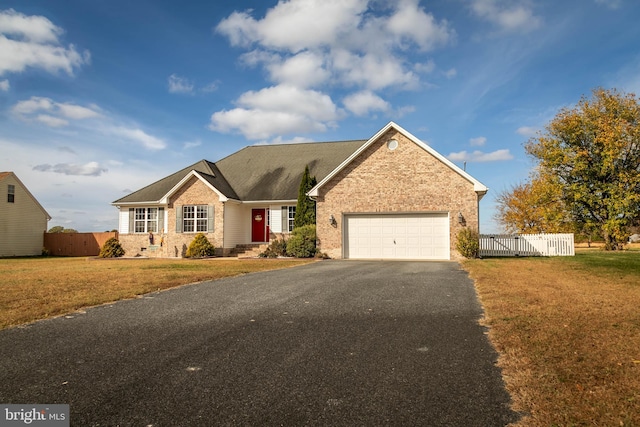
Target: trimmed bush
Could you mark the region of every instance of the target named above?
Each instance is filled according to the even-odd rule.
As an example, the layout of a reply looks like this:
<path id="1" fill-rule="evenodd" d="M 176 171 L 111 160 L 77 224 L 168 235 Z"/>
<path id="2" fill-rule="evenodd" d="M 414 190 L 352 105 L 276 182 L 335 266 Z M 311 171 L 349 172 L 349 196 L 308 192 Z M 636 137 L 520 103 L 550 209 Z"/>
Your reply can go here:
<path id="1" fill-rule="evenodd" d="M 99 257 L 106 258 L 113 258 L 120 257 L 124 256 L 125 252 L 118 240 L 114 236 L 113 238 L 108 239 L 100 250 Z"/>
<path id="2" fill-rule="evenodd" d="M 466 258 L 474 258 L 478 257 L 479 251 L 479 234 L 475 231 L 468 228 L 463 228 L 457 235 L 456 248 L 460 254 Z"/>
<path id="3" fill-rule="evenodd" d="M 199 258 L 213 256 L 215 249 L 213 245 L 206 237 L 203 233 L 198 233 L 188 247 L 186 252 L 185 257 L 190 258 Z"/>
<path id="4" fill-rule="evenodd" d="M 316 225 L 305 225 L 305 226 L 294 228 L 287 242 L 287 251 L 289 255 L 300 258 L 307 258 L 314 257 L 316 253 Z"/>
<path id="5" fill-rule="evenodd" d="M 272 241 L 267 249 L 258 256 L 266 258 L 276 258 L 282 256 L 287 256 L 287 244 L 286 239 L 282 238 L 278 239 Z"/>

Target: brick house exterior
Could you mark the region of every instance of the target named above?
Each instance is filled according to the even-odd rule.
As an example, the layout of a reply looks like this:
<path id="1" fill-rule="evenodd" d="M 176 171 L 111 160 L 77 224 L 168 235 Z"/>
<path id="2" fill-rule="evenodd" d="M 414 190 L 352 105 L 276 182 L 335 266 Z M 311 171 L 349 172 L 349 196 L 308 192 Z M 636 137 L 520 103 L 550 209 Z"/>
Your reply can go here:
<path id="1" fill-rule="evenodd" d="M 318 249 L 333 258 L 457 259 L 455 244 L 457 232 L 465 226 L 479 231 L 479 201 L 487 191 L 486 187 L 392 121 L 368 140 L 248 147 L 215 163 L 201 161 L 113 203 L 120 211 L 120 241 L 128 254 L 169 257 L 183 256 L 198 227 L 216 247 L 218 255 L 231 255 L 237 246 L 265 242 L 291 231 L 292 208 L 296 205 L 298 188 L 305 165 L 319 182 L 308 194 L 316 203 Z M 195 228 L 189 216 L 198 211 Z"/>
<path id="2" fill-rule="evenodd" d="M 422 213 L 443 212 L 449 213 L 451 217 L 449 235 L 451 258 L 457 258 L 455 244 L 457 232 L 463 227 L 469 227 L 477 231 L 479 227 L 478 204 L 481 197 L 466 178 L 434 155 L 418 145 L 396 128 L 391 128 L 372 143 L 349 164 L 321 187 L 316 197 L 317 207 L 317 234 L 321 244 L 321 250 L 331 257 L 342 258 L 344 216 L 348 214 L 363 213 L 401 213 L 418 212 Z M 387 147 L 387 143 L 392 140 L 398 141 L 397 149 L 391 150 Z M 324 220 L 333 215 L 337 223 L 331 224 Z M 457 219 L 460 212 L 464 217 L 464 225 L 460 224 Z"/>

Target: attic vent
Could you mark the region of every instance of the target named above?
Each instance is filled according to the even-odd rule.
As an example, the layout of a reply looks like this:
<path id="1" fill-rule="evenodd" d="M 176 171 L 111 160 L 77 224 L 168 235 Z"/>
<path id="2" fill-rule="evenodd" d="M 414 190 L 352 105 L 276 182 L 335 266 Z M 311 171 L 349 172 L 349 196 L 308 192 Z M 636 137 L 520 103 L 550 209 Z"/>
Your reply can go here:
<path id="1" fill-rule="evenodd" d="M 393 139 L 392 139 L 387 142 L 387 148 L 391 151 L 396 150 L 399 144 L 397 140 Z"/>

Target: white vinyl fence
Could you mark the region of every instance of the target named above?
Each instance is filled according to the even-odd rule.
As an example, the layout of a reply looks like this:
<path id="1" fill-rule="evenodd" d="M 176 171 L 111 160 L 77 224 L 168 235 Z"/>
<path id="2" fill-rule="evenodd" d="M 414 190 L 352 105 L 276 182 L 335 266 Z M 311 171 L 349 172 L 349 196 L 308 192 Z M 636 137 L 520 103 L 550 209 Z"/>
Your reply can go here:
<path id="1" fill-rule="evenodd" d="M 574 234 L 526 234 L 512 235 L 482 234 L 480 237 L 480 243 L 479 256 L 484 257 L 534 256 L 574 256 Z"/>

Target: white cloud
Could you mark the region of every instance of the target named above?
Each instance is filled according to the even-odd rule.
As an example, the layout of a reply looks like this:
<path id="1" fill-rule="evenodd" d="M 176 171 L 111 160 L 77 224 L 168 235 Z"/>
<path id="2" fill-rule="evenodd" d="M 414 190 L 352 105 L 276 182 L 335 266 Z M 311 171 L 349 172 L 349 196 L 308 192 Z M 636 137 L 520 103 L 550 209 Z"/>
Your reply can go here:
<path id="1" fill-rule="evenodd" d="M 393 116 L 397 118 L 400 118 L 409 113 L 411 113 L 415 111 L 415 106 L 414 106 L 408 105 L 410 106 L 405 106 L 397 109 L 393 111 Z"/>
<path id="2" fill-rule="evenodd" d="M 67 47 L 61 45 L 59 38 L 64 31 L 45 17 L 41 16 L 27 16 L 12 9 L 0 11 L 0 75 L 7 73 L 23 72 L 26 68 L 39 68 L 51 73 L 63 71 L 70 75 L 74 75 L 74 70 L 90 62 L 90 55 L 88 51 L 78 52 L 72 43 Z"/>
<path id="3" fill-rule="evenodd" d="M 173 74 L 168 77 L 168 89 L 170 93 L 184 93 L 189 94 L 193 93 L 194 89 L 194 85 L 187 79 L 182 77 L 177 76 L 176 74 Z"/>
<path id="4" fill-rule="evenodd" d="M 42 110 L 48 111 L 53 108 L 53 104 L 52 100 L 48 98 L 37 97 L 33 96 L 28 100 L 20 101 L 12 107 L 12 112 L 16 114 L 25 115 L 33 113 L 37 111 Z"/>
<path id="5" fill-rule="evenodd" d="M 447 44 L 452 38 L 454 34 L 446 21 L 438 23 L 432 15 L 426 12 L 418 6 L 418 0 L 400 0 L 394 13 L 387 22 L 386 26 L 390 33 L 400 38 L 399 43 L 407 41 L 413 42 L 422 50 L 431 50 L 438 46 Z"/>
<path id="6" fill-rule="evenodd" d="M 389 111 L 391 108 L 390 104 L 377 95 L 370 91 L 364 91 L 355 93 L 348 96 L 343 99 L 343 103 L 349 111 L 358 116 L 364 116 L 376 111 L 383 111 L 381 112 Z"/>
<path id="7" fill-rule="evenodd" d="M 319 132 L 323 132 L 327 130 L 327 125 L 299 114 L 288 112 L 253 110 L 241 108 L 237 108 L 229 111 L 225 110 L 214 113 L 211 118 L 210 129 L 224 133 L 239 132 L 243 134 L 246 138 L 254 140 L 261 139 L 267 139 L 274 135 L 278 135 L 294 133 Z"/>
<path id="8" fill-rule="evenodd" d="M 470 153 L 466 151 L 463 151 L 455 153 L 451 153 L 446 157 L 452 161 L 481 162 L 486 162 L 501 161 L 512 160 L 513 156 L 508 149 L 501 149 L 493 152 L 487 153 L 480 151 L 475 151 Z"/>
<path id="9" fill-rule="evenodd" d="M 344 114 L 335 105 L 327 95 L 317 91 L 299 88 L 288 85 L 279 85 L 263 89 L 259 91 L 249 91 L 240 96 L 237 102 L 239 108 L 214 113 L 211 118 L 210 129 L 221 132 L 239 132 L 249 139 L 267 139 L 274 135 L 304 132 L 313 132 L 324 131 L 329 127 L 333 127 L 335 122 Z"/>
<path id="10" fill-rule="evenodd" d="M 56 26 L 49 20 L 45 17 L 41 16 L 27 16 L 17 12 L 13 9 L 10 9 L 0 12 L 0 33 L 15 36 L 40 43 L 57 43 L 59 35 L 63 33 L 62 29 Z"/>
<path id="11" fill-rule="evenodd" d="M 509 0 L 472 0 L 471 7 L 472 12 L 479 17 L 499 27 L 500 30 L 507 32 L 528 32 L 541 26 L 541 18 L 536 16 L 528 0 L 519 0 L 515 1 Z"/>
<path id="12" fill-rule="evenodd" d="M 183 144 L 183 148 L 185 149 L 189 149 L 201 146 L 202 142 L 200 140 L 196 140 L 194 141 L 188 141 Z"/>
<path id="13" fill-rule="evenodd" d="M 166 148 L 167 144 L 163 140 L 148 134 L 141 129 L 122 126 L 115 126 L 106 129 L 107 132 L 117 136 L 122 137 L 136 143 L 140 144 L 145 148 L 151 150 L 160 150 Z"/>
<path id="14" fill-rule="evenodd" d="M 109 170 L 101 166 L 96 162 L 89 162 L 89 163 L 82 165 L 71 163 L 61 163 L 53 165 L 49 164 L 41 164 L 33 167 L 33 170 L 44 172 L 52 172 L 66 175 L 83 176 L 99 176 L 103 173 Z"/>
<path id="15" fill-rule="evenodd" d="M 415 71 L 419 73 L 423 73 L 427 74 L 431 73 L 435 70 L 436 66 L 434 61 L 431 59 L 424 63 L 418 63 L 414 64 L 413 69 Z"/>
<path id="16" fill-rule="evenodd" d="M 104 135 L 117 136 L 141 145 L 150 150 L 160 150 L 166 148 L 167 144 L 164 140 L 151 135 L 136 127 L 128 124 L 123 125 L 121 120 L 105 115 L 97 105 L 82 106 L 71 103 L 59 103 L 49 98 L 33 96 L 29 99 L 18 102 L 10 109 L 14 116 L 24 121 L 40 123 L 52 128 L 66 127 L 79 124 L 90 119 L 101 119 L 99 120 L 91 120 L 84 126 L 91 132 L 96 132 Z"/>
<path id="17" fill-rule="evenodd" d="M 202 92 L 207 93 L 213 92 L 217 90 L 218 88 L 218 83 L 216 82 L 211 82 L 200 89 Z"/>
<path id="18" fill-rule="evenodd" d="M 5 79 L 0 81 L 0 91 L 2 91 L 6 92 L 9 90 L 10 86 L 10 85 L 9 81 Z"/>
<path id="19" fill-rule="evenodd" d="M 444 72 L 444 74 L 447 79 L 451 79 L 455 77 L 457 74 L 457 70 L 454 68 L 452 68 Z"/>
<path id="20" fill-rule="evenodd" d="M 519 127 L 516 131 L 516 133 L 529 138 L 535 136 L 537 132 L 537 129 L 532 127 L 522 126 L 524 127 Z"/>
<path id="21" fill-rule="evenodd" d="M 412 65 L 411 56 L 415 51 L 426 52 L 447 44 L 455 40 L 455 33 L 446 20 L 439 20 L 419 6 L 418 0 L 402 0 L 396 3 L 386 3 L 373 0 L 281 0 L 261 17 L 252 17 L 252 11 L 234 12 L 216 26 L 214 31 L 228 38 L 231 45 L 248 49 L 240 58 L 241 64 L 252 67 L 261 66 L 267 72 L 268 78 L 277 88 L 292 87 L 305 91 L 311 88 L 342 87 L 360 94 L 347 97 L 344 101 L 358 114 L 374 110 L 391 114 L 395 111 L 379 94 L 373 99 L 373 92 L 389 88 L 404 90 L 415 90 L 421 87 L 420 74 L 432 73 L 436 66 L 433 60 Z M 263 136 L 265 129 L 307 129 L 312 132 L 334 125 L 333 121 L 343 117 L 335 108 L 329 96 L 323 92 L 303 92 L 311 97 L 311 109 L 308 99 L 299 103 L 275 98 L 273 88 L 247 92 L 237 100 L 238 108 L 221 111 L 212 115 L 211 129 L 222 132 L 238 131 L 253 138 L 264 139 L 275 135 Z M 252 106 L 248 99 L 264 92 L 271 105 Z M 276 123 L 259 125 L 242 122 L 257 117 L 268 117 L 274 119 Z M 396 111 L 401 114 L 411 111 L 409 107 Z M 361 94 L 368 93 L 368 102 Z"/>
<path id="22" fill-rule="evenodd" d="M 52 127 L 59 127 L 68 125 L 69 121 L 65 119 L 78 120 L 100 117 L 101 115 L 97 110 L 98 106 L 92 106 L 92 108 L 85 107 L 70 103 L 59 103 L 48 98 L 32 96 L 29 100 L 20 101 L 13 106 L 11 110 L 14 114 L 24 120 L 35 120 Z"/>
<path id="23" fill-rule="evenodd" d="M 169 93 L 180 94 L 186 94 L 193 95 L 197 92 L 206 93 L 215 92 L 218 88 L 218 82 L 212 82 L 202 87 L 197 87 L 192 81 L 187 78 L 172 74 L 167 78 L 168 89 Z"/>
<path id="24" fill-rule="evenodd" d="M 339 119 L 340 113 L 335 105 L 329 96 L 319 91 L 302 89 L 288 85 L 279 85 L 263 89 L 259 91 L 250 91 L 243 94 L 237 101 L 238 105 L 253 109 L 277 111 L 282 111 L 300 114 L 319 121 L 331 121 Z"/>
<path id="25" fill-rule="evenodd" d="M 68 121 L 61 118 L 52 116 L 47 114 L 40 114 L 35 117 L 35 121 L 36 120 L 50 127 L 61 127 L 66 126 L 70 123 Z"/>
<path id="26" fill-rule="evenodd" d="M 383 56 L 378 53 L 367 53 L 363 55 L 345 50 L 341 49 L 337 49 L 333 54 L 332 60 L 334 74 L 345 84 L 349 86 L 362 86 L 366 88 L 375 90 L 393 86 L 397 86 L 406 89 L 410 89 L 417 88 L 419 84 L 419 79 L 417 75 L 411 71 L 404 68 L 402 62 L 390 56 Z"/>
<path id="27" fill-rule="evenodd" d="M 603 5 L 611 9 L 617 9 L 621 6 L 622 2 L 622 0 L 596 0 L 594 1 L 598 4 Z"/>
<path id="28" fill-rule="evenodd" d="M 306 51 L 298 54 L 283 61 L 273 62 L 267 66 L 272 81 L 280 83 L 288 83 L 302 88 L 313 87 L 325 82 L 330 78 L 331 73 L 324 68 L 324 60 L 322 56 L 316 53 Z"/>
<path id="29" fill-rule="evenodd" d="M 78 120 L 90 118 L 99 117 L 101 114 L 93 109 L 69 103 L 55 103 L 60 112 L 62 116 L 71 119 Z M 92 107 L 96 108 L 95 106 Z"/>
<path id="30" fill-rule="evenodd" d="M 250 16 L 251 11 L 241 12 L 233 12 L 229 17 L 222 20 L 216 27 L 217 32 L 228 37 L 232 45 L 246 47 L 258 43 L 269 49 L 288 51 L 294 53 L 307 49 L 335 44 L 339 42 L 344 34 L 356 29 L 361 20 L 361 16 L 366 10 L 368 1 L 364 0 L 325 1 L 321 0 L 293 0 L 291 1 L 279 1 L 277 5 L 268 10 L 264 18 L 257 20 Z"/>
<path id="31" fill-rule="evenodd" d="M 484 146 L 487 140 L 486 137 L 480 136 L 481 137 L 471 138 L 469 141 L 470 145 L 473 146 Z"/>

